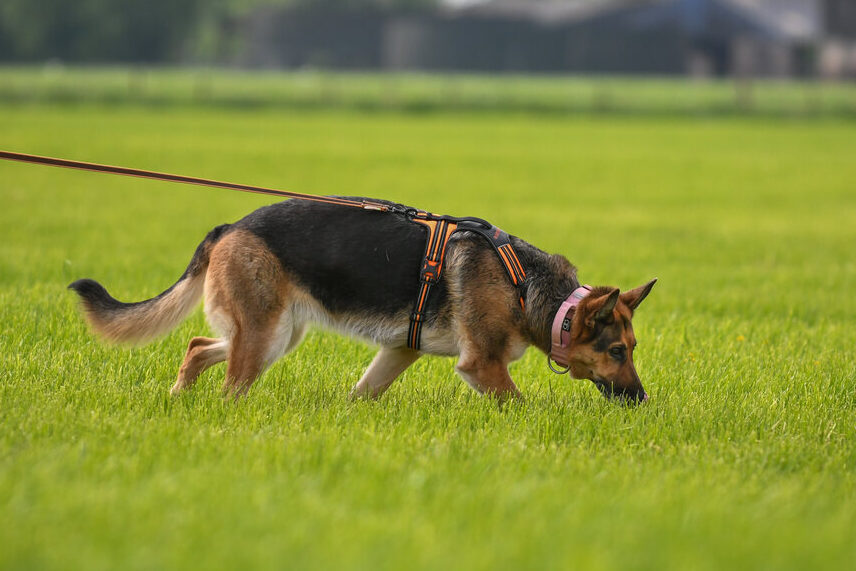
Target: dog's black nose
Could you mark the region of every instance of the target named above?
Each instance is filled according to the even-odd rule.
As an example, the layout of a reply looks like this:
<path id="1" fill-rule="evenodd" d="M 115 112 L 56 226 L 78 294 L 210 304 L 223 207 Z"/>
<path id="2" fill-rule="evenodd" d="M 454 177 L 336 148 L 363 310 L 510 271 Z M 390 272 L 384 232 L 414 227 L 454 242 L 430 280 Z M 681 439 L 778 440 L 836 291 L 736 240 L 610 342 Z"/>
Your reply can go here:
<path id="1" fill-rule="evenodd" d="M 602 395 L 608 399 L 618 398 L 629 402 L 638 403 L 646 402 L 649 398 L 648 394 L 641 387 L 637 389 L 616 389 L 612 384 L 602 381 L 594 381 L 594 383 Z"/>

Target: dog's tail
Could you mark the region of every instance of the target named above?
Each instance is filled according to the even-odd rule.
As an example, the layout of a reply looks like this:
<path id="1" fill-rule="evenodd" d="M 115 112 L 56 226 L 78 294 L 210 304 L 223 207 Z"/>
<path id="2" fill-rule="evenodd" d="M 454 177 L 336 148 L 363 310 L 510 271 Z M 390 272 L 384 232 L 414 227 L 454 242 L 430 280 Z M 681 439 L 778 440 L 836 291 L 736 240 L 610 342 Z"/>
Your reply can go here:
<path id="1" fill-rule="evenodd" d="M 80 297 L 83 311 L 92 329 L 105 340 L 116 343 L 143 344 L 173 329 L 189 315 L 202 297 L 206 270 L 208 266 L 211 249 L 231 225 L 220 225 L 212 230 L 198 246 L 185 272 L 174 285 L 154 298 L 134 303 L 123 303 L 112 297 L 102 285 L 91 279 L 77 280 L 69 285 Z"/>

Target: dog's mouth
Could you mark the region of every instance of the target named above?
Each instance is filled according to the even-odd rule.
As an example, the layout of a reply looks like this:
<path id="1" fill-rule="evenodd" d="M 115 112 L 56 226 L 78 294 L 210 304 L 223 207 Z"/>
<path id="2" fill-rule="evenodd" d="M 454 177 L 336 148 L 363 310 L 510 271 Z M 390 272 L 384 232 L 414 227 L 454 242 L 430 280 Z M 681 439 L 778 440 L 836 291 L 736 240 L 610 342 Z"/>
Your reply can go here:
<path id="1" fill-rule="evenodd" d="M 608 399 L 614 399 L 626 402 L 632 404 L 639 404 L 647 401 L 649 398 L 646 392 L 641 387 L 637 390 L 631 389 L 616 389 L 613 383 L 604 380 L 596 379 L 591 380 L 604 397 Z"/>

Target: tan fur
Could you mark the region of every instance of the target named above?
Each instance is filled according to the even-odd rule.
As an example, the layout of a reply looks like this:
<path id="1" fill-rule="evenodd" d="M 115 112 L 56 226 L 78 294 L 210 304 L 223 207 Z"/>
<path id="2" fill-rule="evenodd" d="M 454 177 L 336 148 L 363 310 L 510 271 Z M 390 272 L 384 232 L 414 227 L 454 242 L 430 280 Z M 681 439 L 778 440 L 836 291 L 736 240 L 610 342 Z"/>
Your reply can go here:
<path id="1" fill-rule="evenodd" d="M 228 365 L 223 391 L 236 396 L 244 394 L 272 360 L 272 354 L 289 346 L 294 331 L 294 327 L 281 328 L 280 317 L 287 307 L 289 291 L 292 287 L 280 263 L 259 238 L 245 231 L 235 231 L 224 236 L 212 249 L 206 277 L 206 313 L 215 316 L 212 323 L 229 342 Z M 185 361 L 194 359 L 189 348 Z"/>

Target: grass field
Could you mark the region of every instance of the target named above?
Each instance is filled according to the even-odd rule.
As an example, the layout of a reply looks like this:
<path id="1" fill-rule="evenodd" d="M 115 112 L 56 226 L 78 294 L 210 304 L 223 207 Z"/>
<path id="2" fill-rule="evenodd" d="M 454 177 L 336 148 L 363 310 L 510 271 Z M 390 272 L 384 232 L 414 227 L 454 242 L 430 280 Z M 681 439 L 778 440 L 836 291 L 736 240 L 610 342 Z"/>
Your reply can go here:
<path id="1" fill-rule="evenodd" d="M 152 107 L 173 107 L 301 110 L 334 109 L 367 112 L 390 111 L 417 113 L 452 111 L 472 113 L 517 112 L 544 114 L 620 115 L 674 117 L 724 116 L 856 118 L 856 85 L 850 83 L 771 80 L 735 81 L 722 79 L 690 81 L 672 78 L 604 77 L 537 75 L 515 75 L 332 73 L 314 69 L 291 73 L 231 71 L 203 69 L 169 69 L 42 66 L 38 67 L 0 67 L 0 104 L 41 103 L 123 105 L 130 103 Z"/>
<path id="2" fill-rule="evenodd" d="M 349 403 L 346 394 L 371 359 L 373 348 L 321 331 L 269 371 L 239 404 L 221 400 L 222 364 L 205 374 L 195 389 L 175 399 L 167 395 L 189 337 L 208 331 L 200 312 L 164 339 L 139 349 L 105 347 L 90 337 L 65 286 L 78 277 L 95 277 L 122 300 L 137 300 L 156 294 L 175 281 L 206 231 L 266 203 L 264 197 L 9 163 L 0 164 L 0 563 L 3 569 L 338 568 L 847 569 L 856 561 L 856 294 L 856 122 L 739 118 L 707 119 L 442 112 L 427 114 L 177 107 L 0 104 L 0 148 L 146 168 L 317 193 L 345 193 L 389 198 L 443 213 L 482 216 L 548 251 L 565 253 L 579 268 L 583 282 L 633 287 L 655 276 L 661 280 L 636 315 L 637 365 L 651 401 L 632 409 L 604 401 L 590 383 L 549 374 L 542 355 L 532 349 L 511 370 L 526 399 L 500 409 L 455 378 L 452 359 L 423 358 L 377 403 Z"/>

